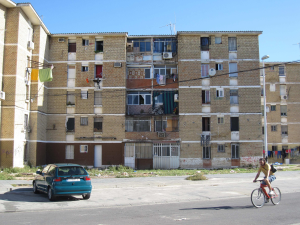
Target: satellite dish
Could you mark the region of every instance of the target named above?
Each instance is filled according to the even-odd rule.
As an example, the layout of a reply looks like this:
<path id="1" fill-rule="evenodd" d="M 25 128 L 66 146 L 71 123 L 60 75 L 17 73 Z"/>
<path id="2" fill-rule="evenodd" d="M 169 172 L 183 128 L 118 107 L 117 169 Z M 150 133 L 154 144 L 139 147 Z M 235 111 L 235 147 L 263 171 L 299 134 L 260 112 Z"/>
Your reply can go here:
<path id="1" fill-rule="evenodd" d="M 214 68 L 210 68 L 209 70 L 209 74 L 210 76 L 214 76 L 216 74 L 216 70 Z"/>

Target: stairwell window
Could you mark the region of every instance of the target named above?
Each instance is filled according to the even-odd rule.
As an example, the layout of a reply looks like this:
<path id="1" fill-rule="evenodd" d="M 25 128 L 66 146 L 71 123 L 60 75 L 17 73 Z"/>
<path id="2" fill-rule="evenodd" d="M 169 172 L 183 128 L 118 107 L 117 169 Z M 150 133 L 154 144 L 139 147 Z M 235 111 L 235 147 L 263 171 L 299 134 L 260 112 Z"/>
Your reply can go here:
<path id="1" fill-rule="evenodd" d="M 239 131 L 239 117 L 231 117 L 230 119 L 231 127 L 231 131 Z"/>
<path id="2" fill-rule="evenodd" d="M 95 117 L 94 120 L 94 132 L 103 132 L 103 128 L 102 130 L 103 124 L 103 118 L 97 117 Z"/>
<path id="3" fill-rule="evenodd" d="M 211 147 L 205 146 L 207 147 L 203 147 L 203 159 L 210 159 L 211 157 Z"/>
<path id="4" fill-rule="evenodd" d="M 238 98 L 238 90 L 230 90 L 230 104 L 238 104 L 239 103 Z"/>
<path id="5" fill-rule="evenodd" d="M 71 52 L 76 53 L 76 40 L 69 40 L 68 45 L 68 52 L 70 53 Z"/>
<path id="6" fill-rule="evenodd" d="M 102 95 L 101 91 L 95 91 L 94 94 L 94 105 L 102 105 Z"/>
<path id="7" fill-rule="evenodd" d="M 202 104 L 210 104 L 210 90 L 202 90 Z"/>
<path id="8" fill-rule="evenodd" d="M 65 154 L 65 159 L 74 159 L 74 145 L 66 145 Z"/>
<path id="9" fill-rule="evenodd" d="M 230 72 L 229 77 L 238 77 L 238 75 L 237 71 L 238 71 L 237 67 L 237 63 L 229 63 L 229 74 Z"/>
<path id="10" fill-rule="evenodd" d="M 232 144 L 231 147 L 232 159 L 239 159 L 239 145 L 237 144 Z"/>
<path id="11" fill-rule="evenodd" d="M 288 126 L 286 125 L 282 125 L 281 128 L 281 132 L 282 136 L 288 136 Z"/>
<path id="12" fill-rule="evenodd" d="M 287 116 L 287 105 L 281 105 L 280 108 L 281 112 L 281 116 Z"/>
<path id="13" fill-rule="evenodd" d="M 95 50 L 95 52 L 103 52 L 103 41 L 96 41 Z"/>
<path id="14" fill-rule="evenodd" d="M 210 38 L 208 37 L 201 37 L 201 50 L 204 51 L 208 51 L 209 49 L 210 42 Z"/>
<path id="15" fill-rule="evenodd" d="M 283 66 L 279 66 L 279 76 L 285 76 L 285 67 Z"/>
<path id="16" fill-rule="evenodd" d="M 75 130 L 75 118 L 67 118 L 66 129 L 67 132 L 74 132 Z"/>
<path id="17" fill-rule="evenodd" d="M 236 37 L 229 37 L 228 39 L 228 43 L 229 51 L 237 51 L 237 41 Z"/>
<path id="18" fill-rule="evenodd" d="M 201 77 L 209 77 L 209 64 L 201 64 Z"/>
<path id="19" fill-rule="evenodd" d="M 210 117 L 202 117 L 202 131 L 210 131 Z"/>
<path id="20" fill-rule="evenodd" d="M 67 91 L 67 105 L 75 105 L 75 92 L 73 91 Z"/>

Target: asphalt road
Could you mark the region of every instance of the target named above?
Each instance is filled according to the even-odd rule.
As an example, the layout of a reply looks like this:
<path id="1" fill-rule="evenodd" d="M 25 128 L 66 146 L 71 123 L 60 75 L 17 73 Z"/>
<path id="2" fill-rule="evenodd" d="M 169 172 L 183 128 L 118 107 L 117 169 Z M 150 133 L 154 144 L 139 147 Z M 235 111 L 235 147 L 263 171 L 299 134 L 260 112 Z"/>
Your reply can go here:
<path id="1" fill-rule="evenodd" d="M 124 225 L 129 224 L 187 224 L 214 224 L 218 225 L 235 224 L 270 224 L 275 225 L 300 224 L 299 207 L 300 193 L 290 193 L 282 196 L 282 200 L 279 205 L 274 206 L 272 203 L 268 203 L 262 208 L 257 209 L 252 206 L 250 199 L 245 197 L 228 199 L 197 201 L 176 203 L 134 206 L 130 206 L 87 208 L 59 210 L 44 210 L 32 212 L 0 213 L 1 225 L 22 224 L 65 224 L 86 224 L 94 225 L 105 224 L 107 225 L 120 224 Z"/>

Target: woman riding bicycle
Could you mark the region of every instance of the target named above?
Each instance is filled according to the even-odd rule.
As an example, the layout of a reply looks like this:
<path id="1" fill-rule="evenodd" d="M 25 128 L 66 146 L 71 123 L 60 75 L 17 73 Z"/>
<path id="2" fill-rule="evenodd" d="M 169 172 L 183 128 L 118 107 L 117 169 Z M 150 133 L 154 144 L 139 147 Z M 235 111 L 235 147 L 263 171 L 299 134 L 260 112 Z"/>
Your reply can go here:
<path id="1" fill-rule="evenodd" d="M 263 184 L 268 186 L 269 190 L 269 195 L 273 195 L 275 194 L 272 189 L 270 183 L 276 179 L 276 178 L 271 170 L 271 166 L 267 163 L 266 162 L 264 158 L 260 158 L 259 161 L 260 166 L 258 170 L 258 172 L 253 182 L 257 182 L 256 181 L 259 176 L 261 172 L 263 172 L 265 176 L 264 179 Z"/>

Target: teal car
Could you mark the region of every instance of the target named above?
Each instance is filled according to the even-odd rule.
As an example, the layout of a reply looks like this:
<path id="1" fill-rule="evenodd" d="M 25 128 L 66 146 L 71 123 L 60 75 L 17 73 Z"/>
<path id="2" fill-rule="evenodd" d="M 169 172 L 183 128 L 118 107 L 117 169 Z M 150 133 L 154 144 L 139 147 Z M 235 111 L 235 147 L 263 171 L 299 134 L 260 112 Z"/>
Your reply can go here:
<path id="1" fill-rule="evenodd" d="M 57 196 L 82 195 L 83 199 L 89 199 L 91 194 L 92 188 L 91 179 L 89 175 L 85 169 L 81 166 L 76 164 L 49 164 L 41 171 L 37 171 L 35 179 L 33 181 L 33 192 L 36 193 L 42 192 L 47 194 L 50 201 L 54 201 Z"/>

